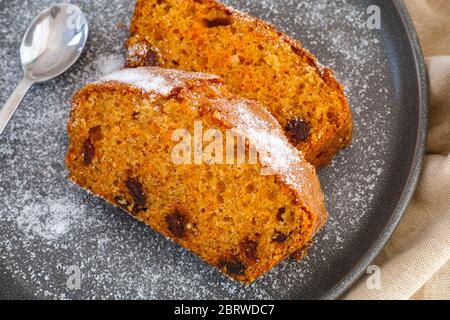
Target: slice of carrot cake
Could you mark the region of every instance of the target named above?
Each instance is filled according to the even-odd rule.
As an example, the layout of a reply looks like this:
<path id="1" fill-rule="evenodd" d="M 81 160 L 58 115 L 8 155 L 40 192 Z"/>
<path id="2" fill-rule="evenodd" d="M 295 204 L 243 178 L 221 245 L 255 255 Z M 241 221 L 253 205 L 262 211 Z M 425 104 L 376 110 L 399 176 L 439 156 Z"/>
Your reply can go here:
<path id="1" fill-rule="evenodd" d="M 324 223 L 327 215 L 316 171 L 287 140 L 275 118 L 256 102 L 239 98 L 228 91 L 220 78 L 211 75 L 156 68 L 138 68 L 124 70 L 106 77 L 102 81 L 85 86 L 73 97 L 73 107 L 68 126 L 70 142 L 66 160 L 71 179 L 77 184 L 123 209 L 155 230 L 172 239 L 235 279 L 249 284 L 290 255 L 306 248 L 314 235 Z M 231 161 L 222 149 L 227 147 L 230 132 L 234 134 L 232 141 L 246 141 L 242 144 L 246 156 Z M 253 147 L 257 156 L 250 161 L 250 154 Z M 200 132 L 202 145 L 196 144 Z"/>
<path id="2" fill-rule="evenodd" d="M 215 0 L 138 0 L 131 25 L 128 46 L 127 67 L 153 66 L 216 74 L 224 78 L 228 89 L 234 94 L 257 101 L 264 105 L 280 123 L 291 143 L 303 151 L 305 158 L 317 167 L 325 166 L 339 150 L 349 145 L 352 134 L 352 116 L 341 84 L 335 79 L 331 70 L 320 65 L 315 57 L 301 46 L 299 42 L 284 34 L 276 31 L 274 27 L 263 21 L 225 6 Z"/>

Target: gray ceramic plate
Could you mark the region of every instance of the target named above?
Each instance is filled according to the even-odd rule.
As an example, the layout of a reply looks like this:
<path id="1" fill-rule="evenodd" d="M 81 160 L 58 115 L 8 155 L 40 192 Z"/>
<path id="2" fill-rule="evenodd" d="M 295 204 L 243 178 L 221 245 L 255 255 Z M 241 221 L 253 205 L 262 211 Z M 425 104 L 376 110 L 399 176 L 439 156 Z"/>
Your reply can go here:
<path id="1" fill-rule="evenodd" d="M 118 67 L 123 61 L 123 44 L 128 32 L 121 24 L 128 25 L 135 4 L 128 0 L 103 0 L 99 1 L 75 1 L 89 17 L 91 31 L 87 49 L 79 62 L 68 72 L 51 82 L 35 86 L 24 101 L 0 140 L 0 297 L 12 298 L 156 298 L 160 299 L 239 298 L 260 299 L 335 298 L 342 294 L 363 272 L 387 241 L 400 219 L 411 196 L 420 171 L 426 135 L 426 105 L 427 89 L 423 61 L 413 27 L 402 3 L 398 1 L 264 0 L 231 0 L 226 2 L 271 22 L 279 28 L 299 39 L 326 64 L 331 66 L 346 88 L 354 115 L 355 131 L 352 147 L 339 154 L 331 165 L 320 173 L 330 215 L 328 225 L 316 238 L 308 257 L 301 262 L 286 261 L 249 287 L 233 282 L 191 254 L 111 206 L 79 189 L 68 181 L 64 161 L 67 144 L 66 126 L 72 93 L 84 84 Z M 5 101 L 21 76 L 18 51 L 22 35 L 33 17 L 54 1 L 0 0 L 0 101 Z M 382 30 L 367 29 L 367 9 L 370 4 L 378 4 L 381 9 Z M 66 280 L 78 269 L 81 275 L 80 290 L 71 290 Z"/>

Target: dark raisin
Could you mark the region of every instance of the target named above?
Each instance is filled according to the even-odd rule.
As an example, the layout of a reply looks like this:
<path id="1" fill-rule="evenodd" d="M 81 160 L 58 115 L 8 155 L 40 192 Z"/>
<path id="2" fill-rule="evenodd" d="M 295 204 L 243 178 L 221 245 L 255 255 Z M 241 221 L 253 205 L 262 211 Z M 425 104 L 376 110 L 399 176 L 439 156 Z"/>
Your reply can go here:
<path id="1" fill-rule="evenodd" d="M 135 179 L 129 178 L 131 179 L 126 180 L 125 183 L 126 186 L 130 195 L 135 203 L 136 207 L 143 208 L 145 208 L 147 201 L 146 196 L 143 190 L 143 187 L 141 183 Z"/>
<path id="2" fill-rule="evenodd" d="M 187 227 L 186 229 L 186 227 L 188 220 L 185 214 L 179 210 L 175 210 L 173 213 L 166 216 L 165 219 L 168 226 L 168 229 L 174 237 L 183 238 L 186 234 Z"/>
<path id="3" fill-rule="evenodd" d="M 210 20 L 208 19 L 204 19 L 204 25 L 208 28 L 212 28 L 216 27 L 227 26 L 231 25 L 232 22 L 230 17 L 218 17 Z"/>
<path id="4" fill-rule="evenodd" d="M 139 42 L 128 48 L 127 59 L 125 67 L 128 68 L 144 67 L 151 66 L 159 66 L 158 56 L 158 52 L 153 48 L 151 44 L 144 40 L 144 41 Z"/>
<path id="5" fill-rule="evenodd" d="M 308 138 L 310 134 L 310 126 L 304 121 L 300 119 L 296 118 L 294 118 L 289 121 L 285 128 L 288 138 L 292 140 L 293 142 L 297 143 L 301 142 L 305 142 Z"/>
<path id="6" fill-rule="evenodd" d="M 89 136 L 92 141 L 99 141 L 103 139 L 102 129 L 101 126 L 95 126 L 89 129 Z"/>
<path id="7" fill-rule="evenodd" d="M 277 232 L 274 236 L 273 239 L 275 242 L 282 243 L 286 241 L 287 239 L 287 235 Z"/>
<path id="8" fill-rule="evenodd" d="M 277 213 L 277 217 L 276 215 L 278 221 L 282 222 L 284 221 L 283 216 L 283 215 L 286 211 L 286 208 L 284 207 L 280 208 L 279 208 Z"/>
<path id="9" fill-rule="evenodd" d="M 157 53 L 154 49 L 150 48 L 148 48 L 145 61 L 145 66 L 159 66 L 158 58 L 158 54 Z"/>
<path id="10" fill-rule="evenodd" d="M 245 266 L 237 257 L 233 257 L 230 259 L 225 258 L 219 261 L 219 268 L 224 270 L 227 274 L 231 275 L 238 276 L 244 275 L 245 271 Z"/>
<path id="11" fill-rule="evenodd" d="M 95 149 L 90 139 L 87 139 L 83 144 L 83 149 L 82 151 L 83 163 L 86 167 L 87 166 L 91 164 L 93 159 L 95 155 Z"/>
<path id="12" fill-rule="evenodd" d="M 246 239 L 240 243 L 240 249 L 242 253 L 243 253 L 246 259 L 252 262 L 256 262 L 259 260 L 257 254 L 257 247 L 258 245 L 256 241 Z"/>

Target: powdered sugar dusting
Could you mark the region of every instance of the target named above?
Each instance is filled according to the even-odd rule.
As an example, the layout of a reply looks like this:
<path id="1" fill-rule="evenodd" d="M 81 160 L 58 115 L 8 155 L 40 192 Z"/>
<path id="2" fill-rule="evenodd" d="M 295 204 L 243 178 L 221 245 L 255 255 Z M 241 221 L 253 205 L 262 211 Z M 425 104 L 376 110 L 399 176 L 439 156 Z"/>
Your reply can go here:
<path id="1" fill-rule="evenodd" d="M 128 85 L 141 90 L 146 93 L 149 93 L 163 95 L 167 95 L 176 88 L 182 85 L 186 80 L 193 79 L 217 79 L 217 76 L 201 73 L 189 73 L 173 70 L 168 70 L 157 67 L 146 67 L 144 68 L 138 68 L 126 69 L 115 72 L 102 78 L 100 82 L 106 82 L 113 81 Z"/>
<path id="2" fill-rule="evenodd" d="M 230 280 L 192 254 L 160 236 L 132 218 L 68 182 L 64 159 L 67 143 L 66 124 L 70 110 L 70 98 L 76 90 L 117 68 L 118 64 L 105 62 L 105 58 L 125 56 L 123 44 L 129 33 L 116 27 L 117 22 L 128 23 L 134 9 L 132 1 L 95 1 L 75 1 L 88 16 L 91 31 L 87 49 L 78 63 L 65 74 L 50 82 L 35 86 L 29 93 L 0 139 L 0 262 L 2 279 L 10 279 L 14 285 L 3 287 L 4 291 L 42 298 L 88 298 L 92 299 L 125 298 L 193 299 L 222 298 L 264 299 L 273 298 L 318 297 L 339 280 L 360 259 L 360 243 L 370 244 L 374 227 L 379 221 L 384 222 L 389 212 L 383 205 L 396 197 L 385 193 L 385 185 L 402 183 L 392 178 L 392 170 L 403 149 L 395 143 L 402 132 L 406 111 L 396 105 L 395 87 L 390 76 L 390 67 L 381 41 L 383 34 L 363 28 L 367 8 L 358 0 L 331 1 L 327 0 L 304 1 L 292 0 L 230 0 L 225 2 L 272 22 L 280 29 L 296 37 L 326 65 L 330 65 L 346 88 L 354 116 L 355 134 L 352 147 L 338 155 L 331 166 L 321 172 L 322 186 L 326 196 L 330 219 L 325 229 L 318 234 L 307 258 L 299 263 L 287 260 L 249 287 Z M 19 47 L 20 37 L 35 14 L 54 2 L 47 0 L 28 2 L 24 7 L 22 2 L 0 0 L 0 54 L 0 101 L 5 101 L 20 77 Z M 67 266 L 79 266 L 81 273 L 81 290 L 70 290 L 67 286 Z"/>
<path id="3" fill-rule="evenodd" d="M 295 192 L 302 205 L 318 216 L 317 226 L 312 227 L 316 230 L 320 227 L 322 222 L 326 215 L 326 211 L 323 205 L 323 196 L 320 189 L 320 183 L 315 176 L 315 170 L 309 163 L 305 161 L 300 151 L 291 145 L 286 138 L 281 127 L 273 116 L 266 110 L 260 110 L 260 106 L 252 101 L 244 100 L 239 101 L 219 100 L 216 104 L 215 108 L 221 112 L 214 113 L 219 120 L 233 124 L 235 132 L 240 136 L 245 138 L 258 152 L 259 160 L 262 166 L 261 175 L 276 175 Z"/>
<path id="4" fill-rule="evenodd" d="M 100 78 L 106 76 L 110 74 L 118 71 L 122 69 L 125 63 L 125 58 L 120 54 L 111 54 L 109 55 L 104 55 L 97 59 L 95 62 L 97 73 L 98 73 L 97 78 Z"/>
<path id="5" fill-rule="evenodd" d="M 294 174 L 290 170 L 293 166 L 302 165 L 301 157 L 298 151 L 293 147 L 289 143 L 284 137 L 283 130 L 269 112 L 257 115 L 252 109 L 253 102 L 244 100 L 242 101 L 226 102 L 224 108 L 222 108 L 223 114 L 218 114 L 219 120 L 222 116 L 231 120 L 235 126 L 234 130 L 242 136 L 246 137 L 256 148 L 259 152 L 261 164 L 267 168 L 274 174 L 280 174 L 286 177 L 290 177 Z M 291 185 L 295 188 L 301 189 L 302 185 Z"/>
<path id="6" fill-rule="evenodd" d="M 51 201 L 47 201 L 50 199 L 45 199 L 42 203 L 38 203 L 34 200 L 32 204 L 25 205 L 20 213 L 16 216 L 16 222 L 19 229 L 26 234 L 33 234 L 48 241 L 55 240 L 69 232 L 72 227 L 84 214 L 85 206 L 74 206 L 73 204 L 62 199 L 54 199 Z"/>

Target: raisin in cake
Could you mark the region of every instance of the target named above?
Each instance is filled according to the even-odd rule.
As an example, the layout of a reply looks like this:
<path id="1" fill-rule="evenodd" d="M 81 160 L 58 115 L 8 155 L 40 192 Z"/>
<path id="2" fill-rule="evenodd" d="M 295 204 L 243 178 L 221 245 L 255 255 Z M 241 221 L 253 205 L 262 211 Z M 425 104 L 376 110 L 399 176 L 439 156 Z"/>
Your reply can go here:
<path id="1" fill-rule="evenodd" d="M 317 167 L 325 166 L 338 150 L 347 146 L 351 142 L 352 130 L 351 113 L 342 87 L 334 77 L 331 70 L 320 65 L 315 57 L 303 48 L 299 42 L 277 31 L 267 23 L 211 0 L 138 0 L 130 28 L 127 67 L 153 66 L 216 74 L 224 78 L 230 92 L 257 101 L 266 106 L 275 118 L 280 122 L 292 144 L 304 152 L 305 158 Z"/>
<path id="2" fill-rule="evenodd" d="M 256 102 L 239 98 L 228 92 L 221 79 L 211 75 L 156 68 L 137 68 L 120 71 L 82 89 L 73 97 L 73 107 L 68 126 L 70 142 L 66 159 L 71 178 L 75 183 L 121 208 L 149 226 L 195 253 L 233 278 L 249 284 L 291 254 L 304 250 L 327 218 L 323 196 L 314 167 L 304 160 L 300 152 L 288 142 L 276 120 Z M 259 152 L 253 165 L 248 159 L 242 163 L 213 160 L 202 154 L 202 161 L 182 162 L 172 156 L 179 142 L 173 137 L 175 130 L 183 128 L 192 135 L 196 124 L 201 123 L 205 134 L 209 128 L 218 130 L 225 137 L 230 130 L 240 139 L 245 141 L 246 155 L 252 147 Z M 210 144 L 204 143 L 202 148 L 206 149 Z M 194 145 L 193 140 L 184 147 Z"/>

